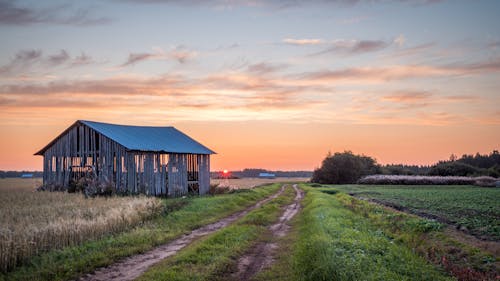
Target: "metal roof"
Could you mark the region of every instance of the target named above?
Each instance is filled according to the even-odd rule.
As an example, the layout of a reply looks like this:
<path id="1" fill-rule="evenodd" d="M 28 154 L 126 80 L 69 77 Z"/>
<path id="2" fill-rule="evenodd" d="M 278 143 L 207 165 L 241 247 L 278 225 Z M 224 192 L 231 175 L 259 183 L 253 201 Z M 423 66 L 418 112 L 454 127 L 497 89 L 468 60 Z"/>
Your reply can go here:
<path id="1" fill-rule="evenodd" d="M 93 129 L 99 133 L 107 137 L 123 146 L 128 150 L 139 151 L 178 153 L 205 154 L 215 154 L 215 152 L 204 146 L 180 131 L 173 127 L 159 127 L 139 126 L 121 125 L 82 120 L 77 120 L 68 130 L 76 124 L 81 123 Z M 54 141 L 36 154 L 42 154 Z M 63 132 L 56 140 L 64 134 Z"/>

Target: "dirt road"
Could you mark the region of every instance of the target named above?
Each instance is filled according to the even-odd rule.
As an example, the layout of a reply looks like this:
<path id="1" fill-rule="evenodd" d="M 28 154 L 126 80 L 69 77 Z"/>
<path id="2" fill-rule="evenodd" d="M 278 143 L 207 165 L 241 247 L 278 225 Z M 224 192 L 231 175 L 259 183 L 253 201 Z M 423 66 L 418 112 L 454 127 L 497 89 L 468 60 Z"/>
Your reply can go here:
<path id="1" fill-rule="evenodd" d="M 231 276 L 236 280 L 248 280 L 263 269 L 270 266 L 273 262 L 275 253 L 278 247 L 275 238 L 284 237 L 288 232 L 290 227 L 287 223 L 297 214 L 300 209 L 300 202 L 304 196 L 303 191 L 297 188 L 297 185 L 293 185 L 296 195 L 294 202 L 286 207 L 278 222 L 269 227 L 272 237 L 271 242 L 260 242 L 238 260 L 238 271 Z"/>
<path id="2" fill-rule="evenodd" d="M 278 192 L 260 201 L 254 205 L 242 211 L 233 214 L 216 222 L 194 230 L 190 233 L 168 243 L 164 245 L 155 248 L 145 253 L 132 256 L 105 268 L 101 268 L 90 274 L 83 276 L 76 280 L 85 281 L 93 281 L 116 280 L 124 281 L 129 280 L 134 280 L 147 270 L 148 268 L 164 259 L 173 255 L 196 239 L 214 232 L 225 227 L 235 221 L 241 218 L 251 211 L 259 207 L 282 194 L 285 188 L 284 184 Z"/>

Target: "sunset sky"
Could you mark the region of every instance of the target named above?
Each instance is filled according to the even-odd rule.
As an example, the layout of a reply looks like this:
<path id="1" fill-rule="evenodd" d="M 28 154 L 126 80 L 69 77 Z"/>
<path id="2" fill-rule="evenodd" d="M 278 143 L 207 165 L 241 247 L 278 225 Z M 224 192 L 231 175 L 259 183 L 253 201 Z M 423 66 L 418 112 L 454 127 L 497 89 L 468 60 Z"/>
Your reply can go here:
<path id="1" fill-rule="evenodd" d="M 33 154 L 78 119 L 133 125 L 174 126 L 217 152 L 212 159 L 212 170 L 252 168 L 291 170 L 313 170 L 329 152 L 348 150 L 376 158 L 379 163 L 431 164 L 455 154 L 487 153 L 500 148 L 500 1 L 375 0 L 301 1 L 176 0 L 16 1 L 0 1 L 0 170 L 42 169 L 42 158 Z"/>

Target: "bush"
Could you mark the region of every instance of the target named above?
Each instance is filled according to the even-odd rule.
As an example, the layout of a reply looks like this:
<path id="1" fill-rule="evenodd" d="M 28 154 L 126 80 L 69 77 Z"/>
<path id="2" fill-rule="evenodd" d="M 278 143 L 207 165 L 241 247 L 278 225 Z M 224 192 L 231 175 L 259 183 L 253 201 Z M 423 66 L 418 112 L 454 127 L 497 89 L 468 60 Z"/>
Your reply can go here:
<path id="1" fill-rule="evenodd" d="M 213 195 L 222 194 L 232 193 L 233 191 L 233 189 L 231 187 L 227 186 L 220 186 L 220 184 L 210 184 L 210 187 L 209 194 Z"/>
<path id="2" fill-rule="evenodd" d="M 480 174 L 480 169 L 472 166 L 468 164 L 454 161 L 456 162 L 441 162 L 433 166 L 430 170 L 428 174 L 432 176 L 472 176 Z"/>
<path id="3" fill-rule="evenodd" d="M 328 154 L 326 158 L 322 161 L 322 166 L 314 171 L 311 182 L 323 184 L 339 184 L 354 183 L 363 176 L 373 174 L 380 173 L 380 167 L 373 158 L 362 155 L 355 155 L 350 151 L 346 151 L 342 153 L 335 153 L 334 155 Z"/>

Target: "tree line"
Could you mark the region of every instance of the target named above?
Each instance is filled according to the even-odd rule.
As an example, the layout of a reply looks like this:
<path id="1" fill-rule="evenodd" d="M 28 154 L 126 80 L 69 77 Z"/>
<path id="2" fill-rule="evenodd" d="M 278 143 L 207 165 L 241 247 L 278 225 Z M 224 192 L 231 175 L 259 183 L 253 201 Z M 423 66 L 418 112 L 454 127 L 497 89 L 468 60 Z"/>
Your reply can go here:
<path id="1" fill-rule="evenodd" d="M 331 154 L 330 152 L 322 162 L 321 167 L 314 170 L 311 181 L 318 183 L 328 183 L 337 184 L 354 183 L 364 176 L 376 174 L 395 175 L 419 175 L 442 176 L 483 176 L 500 177 L 500 154 L 497 149 L 490 153 L 482 155 L 478 153 L 471 155 L 465 154 L 459 158 L 452 154 L 449 160 L 439 162 L 433 165 L 425 166 L 398 164 L 381 165 L 377 163 L 375 159 L 371 157 L 363 155 L 356 155 L 350 151 L 338 152 Z"/>
<path id="2" fill-rule="evenodd" d="M 11 178 L 20 177 L 24 174 L 32 174 L 34 178 L 35 177 L 41 177 L 43 176 L 43 172 L 39 171 L 0 171 L 0 178 Z"/>

